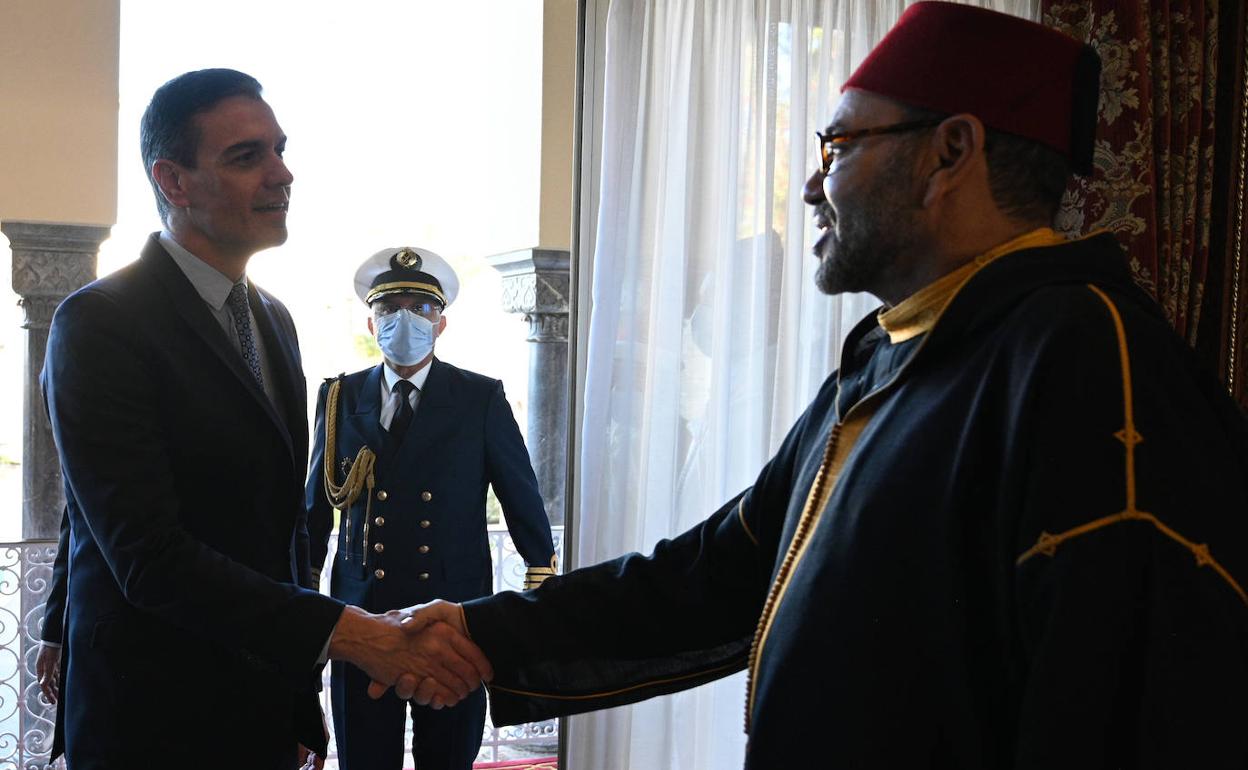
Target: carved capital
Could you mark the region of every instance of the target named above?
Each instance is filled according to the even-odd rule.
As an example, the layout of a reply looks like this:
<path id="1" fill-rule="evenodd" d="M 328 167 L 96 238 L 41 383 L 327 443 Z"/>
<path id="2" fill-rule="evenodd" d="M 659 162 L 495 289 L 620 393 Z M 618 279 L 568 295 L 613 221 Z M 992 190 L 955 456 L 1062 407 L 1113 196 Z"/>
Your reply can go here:
<path id="1" fill-rule="evenodd" d="M 569 271 L 569 253 L 561 250 L 535 249 L 527 249 L 486 258 L 488 262 L 502 274 L 502 306 L 507 312 L 529 314 L 567 314 L 570 306 L 569 299 L 570 278 Z"/>
<path id="2" fill-rule="evenodd" d="M 530 342 L 543 343 L 567 343 L 568 339 L 569 319 L 567 312 L 561 313 L 527 313 L 524 318 L 529 324 L 529 333 L 526 339 Z"/>
<path id="3" fill-rule="evenodd" d="M 31 323 L 31 311 L 26 301 L 32 298 L 52 298 L 58 301 L 96 277 L 99 245 L 108 237 L 111 228 L 106 226 L 43 222 L 0 221 L 0 230 L 9 240 L 12 253 L 12 287 L 23 299 L 23 305 L 27 307 L 27 324 Z"/>
<path id="4" fill-rule="evenodd" d="M 22 326 L 26 329 L 37 329 L 48 330 L 55 311 L 65 296 L 24 296 L 19 299 L 19 305 L 25 310 L 25 317 Z"/>

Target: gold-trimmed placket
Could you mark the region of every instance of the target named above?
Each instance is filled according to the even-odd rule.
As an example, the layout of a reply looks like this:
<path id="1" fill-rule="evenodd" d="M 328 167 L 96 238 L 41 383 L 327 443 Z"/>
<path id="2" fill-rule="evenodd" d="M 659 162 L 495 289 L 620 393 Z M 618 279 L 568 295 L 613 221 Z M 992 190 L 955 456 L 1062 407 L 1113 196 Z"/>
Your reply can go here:
<path id="1" fill-rule="evenodd" d="M 829 434 L 822 459 L 783 561 L 766 599 L 751 645 L 747 677 L 747 694 L 745 720 L 745 729 L 748 734 L 756 693 L 758 668 L 778 609 L 784 598 L 793 575 L 804 558 L 849 455 L 865 427 L 869 424 L 878 405 L 879 397 L 895 379 L 870 394 L 849 410 L 845 420 L 836 423 Z"/>

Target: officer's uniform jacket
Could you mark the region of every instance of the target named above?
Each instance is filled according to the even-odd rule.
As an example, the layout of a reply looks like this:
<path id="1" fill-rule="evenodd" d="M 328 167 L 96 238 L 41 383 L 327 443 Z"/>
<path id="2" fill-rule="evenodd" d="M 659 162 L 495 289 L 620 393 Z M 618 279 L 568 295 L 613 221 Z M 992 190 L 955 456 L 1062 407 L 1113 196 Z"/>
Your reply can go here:
<path id="1" fill-rule="evenodd" d="M 379 421 L 383 365 L 325 381 L 319 392 L 312 457 L 305 493 L 313 568 L 325 564 L 334 511 L 326 491 L 325 462 L 333 469 L 332 484 L 343 485 L 364 446 L 376 454 L 371 474 L 361 474 L 358 497 L 341 511 L 337 548 L 330 579 L 331 595 L 376 613 L 438 598 L 461 601 L 491 594 L 493 569 L 485 515 L 487 485 L 493 485 L 517 551 L 527 564 L 550 571 L 554 552 L 550 528 L 529 456 L 500 382 L 434 359 L 407 433 L 393 450 L 386 450 L 387 436 Z M 327 397 L 335 380 L 338 385 L 332 456 L 326 457 Z"/>

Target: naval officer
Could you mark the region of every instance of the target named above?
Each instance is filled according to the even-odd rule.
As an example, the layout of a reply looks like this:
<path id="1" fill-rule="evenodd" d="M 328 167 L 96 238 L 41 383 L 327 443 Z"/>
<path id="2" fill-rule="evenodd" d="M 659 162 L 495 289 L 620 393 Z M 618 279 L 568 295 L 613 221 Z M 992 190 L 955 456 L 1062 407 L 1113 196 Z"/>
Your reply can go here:
<path id="1" fill-rule="evenodd" d="M 554 551 L 550 528 L 528 453 L 500 381 L 452 366 L 434 357 L 435 342 L 448 325 L 444 313 L 458 293 L 458 276 L 444 259 L 426 248 L 385 248 L 364 262 L 355 275 L 356 293 L 371 310 L 368 326 L 384 356 L 383 364 L 328 380 L 320 387 L 306 499 L 314 569 L 325 563 L 335 507 L 340 513 L 337 548 L 330 574 L 332 596 L 380 612 L 442 598 L 456 602 L 491 594 L 493 572 L 486 523 L 486 486 L 493 486 L 517 550 L 528 566 L 525 583 L 532 588 L 554 572 Z M 408 704 L 389 692 L 377 701 L 367 697 L 368 676 L 353 665 L 334 663 L 332 670 L 332 705 L 340 765 L 345 770 L 397 770 L 403 765 L 403 737 Z M 455 707 L 439 710 L 413 704 L 413 756 L 417 770 L 470 768 L 480 748 L 484 724 L 485 694 L 480 688 Z"/>

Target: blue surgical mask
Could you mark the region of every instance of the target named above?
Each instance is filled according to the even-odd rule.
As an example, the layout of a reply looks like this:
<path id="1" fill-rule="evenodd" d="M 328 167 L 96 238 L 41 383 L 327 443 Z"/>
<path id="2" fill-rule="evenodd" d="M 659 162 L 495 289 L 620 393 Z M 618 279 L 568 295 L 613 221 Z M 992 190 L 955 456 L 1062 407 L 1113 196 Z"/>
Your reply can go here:
<path id="1" fill-rule="evenodd" d="M 375 318 L 376 341 L 386 358 L 394 364 L 402 366 L 411 366 L 420 362 L 432 352 L 435 339 L 434 324 L 426 318 L 404 309 L 399 309 L 394 312 Z"/>

